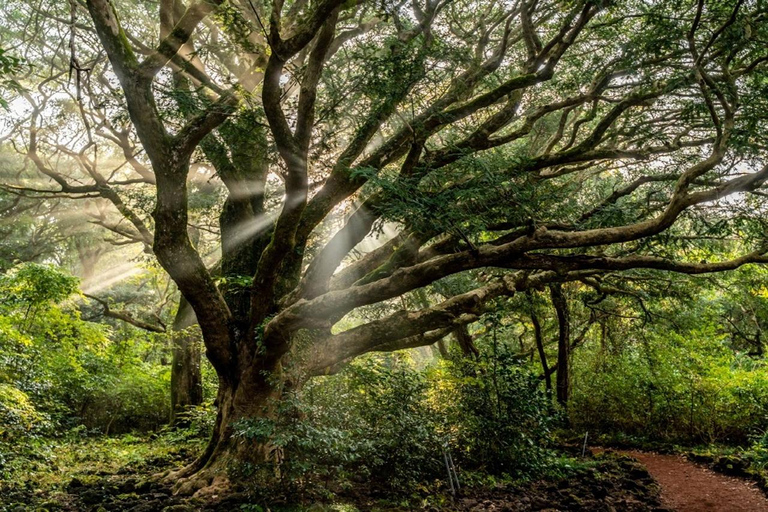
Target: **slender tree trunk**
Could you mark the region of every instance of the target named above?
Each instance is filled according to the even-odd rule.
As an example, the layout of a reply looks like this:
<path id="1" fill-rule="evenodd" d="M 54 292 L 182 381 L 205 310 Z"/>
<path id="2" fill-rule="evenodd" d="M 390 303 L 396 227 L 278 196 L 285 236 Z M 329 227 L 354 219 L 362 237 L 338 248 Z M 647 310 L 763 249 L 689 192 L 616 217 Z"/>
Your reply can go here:
<path id="1" fill-rule="evenodd" d="M 570 393 L 570 350 L 571 346 L 570 341 L 570 315 L 567 301 L 562 289 L 562 285 L 558 283 L 550 286 L 551 299 L 557 314 L 559 328 L 558 345 L 558 360 L 556 382 L 556 389 L 557 399 L 560 404 L 565 407 L 568 401 Z"/>
<path id="2" fill-rule="evenodd" d="M 440 357 L 444 359 L 448 359 L 450 355 L 446 346 L 444 339 L 441 339 L 437 341 L 436 346 L 438 350 Z"/>
<path id="3" fill-rule="evenodd" d="M 477 358 L 479 355 L 479 351 L 475 345 L 473 339 L 466 326 L 467 325 L 458 326 L 454 331 L 454 335 L 456 339 L 464 357 L 472 357 Z"/>
<path id="4" fill-rule="evenodd" d="M 532 309 L 530 314 L 533 325 L 537 349 L 541 364 L 547 392 L 551 400 L 552 385 L 551 372 L 547 362 L 547 358 L 545 352 L 541 324 L 534 310 Z"/>
<path id="5" fill-rule="evenodd" d="M 180 424 L 179 414 L 191 406 L 201 405 L 203 398 L 201 367 L 201 345 L 198 333 L 188 328 L 196 323 L 195 315 L 188 303 L 182 296 L 177 313 L 174 319 L 171 332 L 173 346 L 172 351 L 171 386 L 171 411 L 170 424 Z"/>
<path id="6" fill-rule="evenodd" d="M 74 244 L 77 254 L 80 267 L 78 274 L 83 284 L 83 288 L 93 284 L 95 269 L 104 252 L 101 248 L 88 245 L 88 240 L 84 241 L 75 237 Z"/>

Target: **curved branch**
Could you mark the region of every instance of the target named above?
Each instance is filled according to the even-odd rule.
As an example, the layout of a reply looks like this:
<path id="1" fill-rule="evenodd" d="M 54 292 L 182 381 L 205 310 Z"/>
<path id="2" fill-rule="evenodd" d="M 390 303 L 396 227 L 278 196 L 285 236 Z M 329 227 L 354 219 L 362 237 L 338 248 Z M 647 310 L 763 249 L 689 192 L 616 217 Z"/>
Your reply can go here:
<path id="1" fill-rule="evenodd" d="M 103 307 L 102 315 L 109 318 L 117 319 L 139 328 L 150 332 L 161 333 L 167 332 L 166 326 L 161 324 L 151 324 L 135 318 L 131 313 L 124 311 L 114 310 L 110 308 L 109 303 L 105 300 L 89 294 L 83 294 L 87 297 L 99 303 Z"/>

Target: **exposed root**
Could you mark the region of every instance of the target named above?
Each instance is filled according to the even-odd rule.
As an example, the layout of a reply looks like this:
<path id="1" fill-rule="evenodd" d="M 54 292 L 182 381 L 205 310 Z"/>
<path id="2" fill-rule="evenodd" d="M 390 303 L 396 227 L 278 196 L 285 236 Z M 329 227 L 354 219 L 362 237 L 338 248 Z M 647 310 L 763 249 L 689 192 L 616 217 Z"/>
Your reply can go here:
<path id="1" fill-rule="evenodd" d="M 171 470 L 153 475 L 153 477 L 161 481 L 163 484 L 175 486 L 178 481 L 189 477 L 193 475 L 201 469 L 205 465 L 203 460 L 198 459 L 183 467 L 176 470 Z"/>
<path id="2" fill-rule="evenodd" d="M 213 439 L 207 445 L 203 453 L 195 460 L 191 463 L 177 470 L 172 470 L 156 476 L 166 485 L 171 485 L 176 488 L 179 482 L 190 478 L 205 469 L 208 464 L 211 460 L 218 442 L 217 443 L 219 429 L 215 427 Z"/>
<path id="3" fill-rule="evenodd" d="M 229 479 L 224 472 L 211 471 L 206 469 L 185 478 L 177 480 L 173 489 L 175 495 L 211 498 L 228 493 L 231 489 L 231 484 Z"/>

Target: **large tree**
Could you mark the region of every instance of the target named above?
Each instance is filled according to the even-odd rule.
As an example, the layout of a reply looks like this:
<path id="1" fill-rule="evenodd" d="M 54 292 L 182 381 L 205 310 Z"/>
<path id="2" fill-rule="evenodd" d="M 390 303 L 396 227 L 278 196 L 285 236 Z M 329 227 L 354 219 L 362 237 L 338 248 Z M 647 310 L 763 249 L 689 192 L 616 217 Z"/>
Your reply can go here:
<path id="1" fill-rule="evenodd" d="M 275 454 L 269 442 L 246 444 L 232 438 L 233 424 L 242 419 L 272 417 L 284 396 L 311 377 L 332 372 L 362 353 L 431 344 L 478 318 L 492 299 L 550 285 L 557 303 L 561 283 L 639 267 L 690 273 L 720 271 L 767 260 L 765 240 L 744 227 L 759 222 L 765 178 L 766 78 L 766 7 L 756 2 L 652 2 L 441 0 L 386 2 L 205 0 L 187 5 L 178 0 L 161 0 L 157 14 L 130 2 L 86 0 L 90 23 L 74 22 L 81 6 L 73 1 L 69 28 L 95 32 L 112 71 L 103 75 L 105 88 L 117 83 L 143 152 L 127 170 L 155 191 L 151 220 L 134 216 L 119 195 L 111 202 L 151 249 L 193 309 L 203 334 L 207 355 L 219 377 L 217 422 L 210 445 L 195 463 L 173 475 L 183 493 L 225 482 L 230 461 L 269 462 Z M 190 188 L 205 165 L 223 182 L 219 219 L 220 264 L 213 273 L 190 236 Z M 696 248 L 714 222 L 744 236 L 729 247 L 743 254 L 707 263 Z M 108 182 L 94 164 L 91 185 L 75 184 L 57 172 L 48 174 L 61 190 L 87 186 L 107 190 Z M 689 240 L 688 250 L 668 251 L 670 238 Z M 85 66 L 73 57 L 72 68 L 78 76 Z M 121 173 L 110 173 L 107 179 L 127 181 Z"/>

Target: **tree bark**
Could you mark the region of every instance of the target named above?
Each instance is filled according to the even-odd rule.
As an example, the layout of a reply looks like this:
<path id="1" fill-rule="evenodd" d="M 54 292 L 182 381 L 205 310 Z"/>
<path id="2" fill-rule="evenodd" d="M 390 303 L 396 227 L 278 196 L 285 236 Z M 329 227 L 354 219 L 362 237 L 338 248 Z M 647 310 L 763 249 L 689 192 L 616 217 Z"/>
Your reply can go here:
<path id="1" fill-rule="evenodd" d="M 440 357 L 444 359 L 449 359 L 450 355 L 445 343 L 443 339 L 439 339 L 435 345 L 437 348 Z"/>
<path id="2" fill-rule="evenodd" d="M 238 436 L 238 427 L 253 425 L 260 420 L 276 421 L 279 407 L 288 386 L 279 362 L 272 368 L 267 368 L 247 355 L 228 378 L 220 378 L 217 400 L 217 414 L 211 439 L 202 455 L 192 464 L 167 476 L 167 480 L 175 485 L 175 492 L 186 495 L 194 494 L 198 496 L 225 491 L 229 485 L 229 474 L 247 468 L 251 471 L 255 470 L 254 477 L 272 477 L 278 469 L 281 456 L 281 451 L 267 440 Z"/>
<path id="3" fill-rule="evenodd" d="M 203 393 L 201 369 L 201 349 L 199 337 L 196 332 L 190 329 L 196 322 L 196 317 L 188 303 L 182 296 L 180 300 L 179 307 L 172 326 L 171 334 L 173 346 L 172 351 L 171 390 L 171 412 L 170 423 L 174 425 L 184 423 L 179 415 L 189 408 L 201 404 L 203 400 Z"/>
<path id="4" fill-rule="evenodd" d="M 537 349 L 541 364 L 547 392 L 551 401 L 552 384 L 551 373 L 547 361 L 546 354 L 544 348 L 543 338 L 541 325 L 537 315 L 533 309 L 533 304 L 530 315 L 533 325 L 535 338 Z"/>
<path id="5" fill-rule="evenodd" d="M 558 343 L 558 363 L 556 381 L 556 389 L 557 399 L 560 404 L 565 407 L 569 399 L 570 391 L 570 315 L 567 300 L 564 294 L 560 283 L 550 285 L 551 298 L 557 314 L 559 330 Z"/>
<path id="6" fill-rule="evenodd" d="M 472 357 L 476 358 L 479 357 L 479 351 L 475 345 L 472 337 L 468 330 L 466 325 L 461 325 L 455 329 L 454 334 L 455 337 L 464 357 Z"/>

